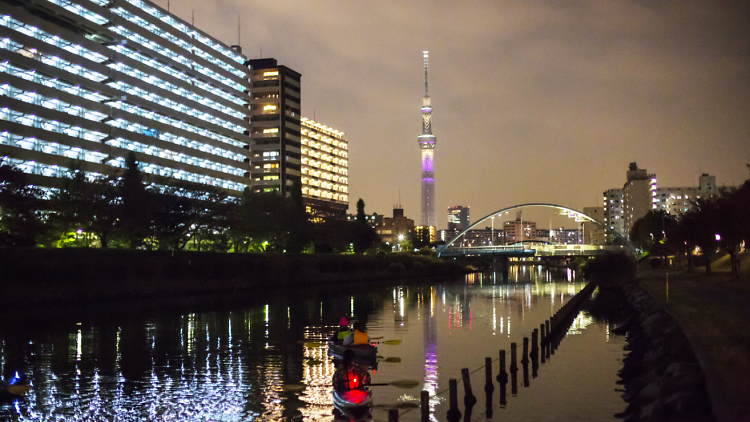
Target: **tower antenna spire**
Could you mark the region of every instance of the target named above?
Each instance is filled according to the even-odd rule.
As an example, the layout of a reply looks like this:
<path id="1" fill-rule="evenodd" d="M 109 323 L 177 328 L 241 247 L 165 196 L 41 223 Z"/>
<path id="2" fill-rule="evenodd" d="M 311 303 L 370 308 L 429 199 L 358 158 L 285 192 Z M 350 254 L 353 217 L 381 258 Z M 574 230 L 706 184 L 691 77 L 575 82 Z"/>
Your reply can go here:
<path id="1" fill-rule="evenodd" d="M 428 58 L 429 54 L 428 51 L 423 51 L 424 61 L 425 81 L 425 96 L 428 96 Z"/>

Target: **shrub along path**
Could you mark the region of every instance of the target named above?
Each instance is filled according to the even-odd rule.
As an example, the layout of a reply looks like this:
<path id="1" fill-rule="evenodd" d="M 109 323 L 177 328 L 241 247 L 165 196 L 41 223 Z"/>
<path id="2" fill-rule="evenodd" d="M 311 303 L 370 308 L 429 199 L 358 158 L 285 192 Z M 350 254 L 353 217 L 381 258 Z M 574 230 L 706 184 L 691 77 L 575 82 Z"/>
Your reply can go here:
<path id="1" fill-rule="evenodd" d="M 713 410 L 718 422 L 750 421 L 750 315 L 750 268 L 744 266 L 745 272 L 740 279 L 733 279 L 730 274 L 721 271 L 706 275 L 700 267 L 689 273 L 681 269 L 639 271 L 638 282 L 648 292 L 674 317 L 684 330 L 701 364 L 713 406 Z M 669 280 L 666 284 L 667 272 Z"/>

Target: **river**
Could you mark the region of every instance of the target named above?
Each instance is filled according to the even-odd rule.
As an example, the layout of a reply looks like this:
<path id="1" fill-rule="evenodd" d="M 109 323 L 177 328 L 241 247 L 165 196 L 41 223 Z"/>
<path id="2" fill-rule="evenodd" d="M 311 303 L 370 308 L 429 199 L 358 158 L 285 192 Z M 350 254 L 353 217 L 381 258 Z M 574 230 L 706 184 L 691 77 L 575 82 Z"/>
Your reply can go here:
<path id="1" fill-rule="evenodd" d="M 379 344 L 379 361 L 371 376 L 373 384 L 407 380 L 419 381 L 417 388 L 405 389 L 392 386 L 375 386 L 371 420 L 387 420 L 387 409 L 399 408 L 401 421 L 418 421 L 420 390 L 430 391 L 431 421 L 446 421 L 448 379 L 461 377 L 461 368 L 472 370 L 472 383 L 478 400 L 470 420 L 487 420 L 488 409 L 496 420 L 551 421 L 610 421 L 626 407 L 615 384 L 623 355 L 624 337 L 610 335 L 610 327 L 580 312 L 556 352 L 534 371 L 529 368 L 528 383 L 519 369 L 516 390 L 508 383 L 506 400 L 502 406 L 498 382 L 488 408 L 484 388 L 484 357 L 495 359 L 493 374 L 498 374 L 498 350 L 509 350 L 511 342 L 519 343 L 533 331 L 586 284 L 573 270 L 511 265 L 507 277 L 499 273 L 470 274 L 458 280 L 361 284 L 302 292 L 266 291 L 250 295 L 240 303 L 199 310 L 155 306 L 108 312 L 105 307 L 94 312 L 79 309 L 0 327 L 0 369 L 6 378 L 17 369 L 25 370 L 34 386 L 24 398 L 0 401 L 0 419 L 27 421 L 263 421 L 267 420 L 334 421 L 330 382 L 335 369 L 324 344 L 314 341 L 335 330 L 341 316 L 365 322 L 370 336 L 393 344 Z M 463 391 L 459 392 L 460 411 L 464 412 Z"/>

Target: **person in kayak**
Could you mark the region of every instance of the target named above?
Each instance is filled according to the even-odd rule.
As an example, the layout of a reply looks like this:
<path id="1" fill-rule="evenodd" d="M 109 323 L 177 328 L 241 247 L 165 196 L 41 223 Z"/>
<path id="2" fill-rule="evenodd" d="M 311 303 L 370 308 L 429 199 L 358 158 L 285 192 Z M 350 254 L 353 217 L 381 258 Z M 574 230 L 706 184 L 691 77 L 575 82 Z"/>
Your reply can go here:
<path id="1" fill-rule="evenodd" d="M 332 383 L 334 389 L 338 392 L 343 392 L 357 389 L 362 390 L 371 383 L 370 374 L 364 369 L 357 364 L 353 362 L 355 355 L 352 350 L 346 350 L 343 355 L 343 360 L 341 366 L 334 372 Z"/>
<path id="2" fill-rule="evenodd" d="M 341 344 L 344 340 L 351 332 L 347 321 L 345 317 L 340 318 L 340 325 L 338 331 L 331 336 L 331 340 L 335 343 Z"/>
<path id="3" fill-rule="evenodd" d="M 353 329 L 351 333 L 343 340 L 343 345 L 347 346 L 352 345 L 358 345 L 369 344 L 371 340 L 369 335 L 365 332 L 363 328 L 359 322 L 355 322 L 353 325 Z"/>

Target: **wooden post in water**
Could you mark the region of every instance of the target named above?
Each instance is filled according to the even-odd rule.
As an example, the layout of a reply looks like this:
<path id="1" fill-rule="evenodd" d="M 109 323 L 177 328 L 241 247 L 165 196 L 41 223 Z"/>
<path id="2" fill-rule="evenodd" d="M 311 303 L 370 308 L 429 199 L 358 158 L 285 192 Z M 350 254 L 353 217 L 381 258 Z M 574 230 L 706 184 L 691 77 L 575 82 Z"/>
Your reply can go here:
<path id="1" fill-rule="evenodd" d="M 523 341 L 522 357 L 521 362 L 522 364 L 526 364 L 529 362 L 528 355 L 529 338 L 524 336 Z"/>
<path id="2" fill-rule="evenodd" d="M 536 329 L 535 328 L 532 334 L 531 354 L 532 358 L 538 355 L 538 348 L 539 344 L 538 339 L 538 330 Z"/>
<path id="3" fill-rule="evenodd" d="M 497 381 L 502 385 L 507 382 L 506 364 L 506 354 L 505 350 L 499 350 L 499 367 L 500 371 L 497 377 Z"/>
<path id="4" fill-rule="evenodd" d="M 511 354 L 510 371 L 511 373 L 515 373 L 518 369 L 517 364 L 517 349 L 516 351 L 517 344 L 515 343 L 511 343 Z"/>
<path id="5" fill-rule="evenodd" d="M 457 395 L 457 379 L 449 379 L 449 409 L 447 413 L 447 418 L 449 422 L 459 421 L 461 416 L 461 412 L 458 408 Z"/>
<path id="6" fill-rule="evenodd" d="M 398 422 L 399 420 L 399 413 L 398 409 L 389 409 L 388 412 L 388 422 Z"/>
<path id="7" fill-rule="evenodd" d="M 489 357 L 485 357 L 485 386 L 484 388 L 486 392 L 490 392 L 494 391 L 494 385 L 492 379 L 492 359 Z"/>
<path id="8" fill-rule="evenodd" d="M 547 340 L 545 341 L 549 342 L 550 328 L 550 322 L 551 321 L 547 320 L 545 322 L 545 337 Z"/>
<path id="9" fill-rule="evenodd" d="M 421 422 L 429 422 L 430 407 L 429 406 L 429 391 L 421 391 Z"/>
<path id="10" fill-rule="evenodd" d="M 474 405 L 477 401 L 476 397 L 473 394 L 468 368 L 464 368 L 461 370 L 463 382 L 465 392 L 464 401 L 465 406 L 470 406 Z"/>

